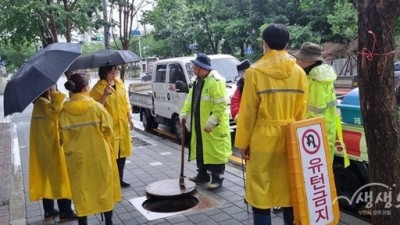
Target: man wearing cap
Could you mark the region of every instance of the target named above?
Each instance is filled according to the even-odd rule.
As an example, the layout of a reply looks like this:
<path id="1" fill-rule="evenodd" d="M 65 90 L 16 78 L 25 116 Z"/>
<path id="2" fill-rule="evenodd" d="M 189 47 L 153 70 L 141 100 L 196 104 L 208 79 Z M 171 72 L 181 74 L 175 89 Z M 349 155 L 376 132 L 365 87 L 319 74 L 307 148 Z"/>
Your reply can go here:
<path id="1" fill-rule="evenodd" d="M 305 119 L 307 99 L 307 78 L 302 68 L 297 65 L 295 58 L 287 53 L 286 48 L 290 37 L 288 29 L 282 24 L 270 24 L 262 33 L 264 54 L 260 60 L 255 63 L 246 71 L 244 87 L 240 107 L 235 139 L 235 145 L 241 152 L 243 159 L 247 160 L 246 167 L 246 177 L 245 194 L 246 202 L 252 206 L 253 212 L 253 220 L 255 225 L 271 225 L 271 208 L 276 207 L 282 208 L 285 225 L 293 224 L 293 212 L 290 185 L 288 159 L 286 143 L 286 127 L 289 123 Z"/>
<path id="2" fill-rule="evenodd" d="M 193 71 L 197 78 L 189 92 L 180 113 L 180 119 L 181 125 L 185 125 L 189 117 L 191 122 L 190 127 L 191 133 L 189 149 L 189 160 L 196 159 L 198 170 L 196 177 L 189 177 L 189 179 L 197 183 L 202 183 L 209 182 L 207 188 L 211 190 L 220 187 L 224 178 L 225 165 L 228 161 L 228 157 L 232 154 L 229 124 L 229 117 L 227 109 L 228 106 L 227 101 L 225 80 L 217 71 L 212 69 L 210 58 L 205 54 L 199 53 L 193 63 L 194 64 Z M 211 183 L 208 171 L 211 172 Z"/>
<path id="3" fill-rule="evenodd" d="M 323 47 L 314 43 L 307 42 L 302 45 L 301 50 L 294 54 L 297 59 L 297 64 L 303 68 L 307 75 L 308 82 L 309 96 L 307 110 L 307 118 L 323 117 L 325 121 L 327 130 L 330 153 L 330 160 L 333 162 L 336 137 L 336 120 L 337 116 L 336 109 L 337 102 L 334 87 L 334 83 L 337 78 L 337 76 L 332 66 L 325 64 L 322 55 Z"/>

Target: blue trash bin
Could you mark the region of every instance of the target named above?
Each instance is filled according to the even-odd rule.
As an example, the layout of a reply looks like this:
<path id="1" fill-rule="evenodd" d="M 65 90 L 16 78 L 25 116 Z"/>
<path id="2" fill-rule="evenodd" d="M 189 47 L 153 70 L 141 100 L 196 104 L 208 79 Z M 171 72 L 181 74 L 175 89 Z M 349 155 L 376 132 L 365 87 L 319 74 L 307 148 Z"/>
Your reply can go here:
<path id="1" fill-rule="evenodd" d="M 359 125 L 363 125 L 363 121 L 360 109 L 359 89 L 355 88 L 346 95 L 338 106 L 340 110 L 342 118 L 342 121 L 345 123 Z"/>

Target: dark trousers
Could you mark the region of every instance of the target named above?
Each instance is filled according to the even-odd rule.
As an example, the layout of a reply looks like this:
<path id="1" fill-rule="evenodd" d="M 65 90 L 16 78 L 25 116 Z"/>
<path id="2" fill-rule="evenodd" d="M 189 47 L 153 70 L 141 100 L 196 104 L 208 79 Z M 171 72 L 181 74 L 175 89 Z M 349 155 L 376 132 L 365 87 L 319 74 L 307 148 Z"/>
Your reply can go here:
<path id="1" fill-rule="evenodd" d="M 58 199 L 57 202 L 60 213 L 61 214 L 65 214 L 67 215 L 72 213 L 73 211 L 71 207 L 71 200 L 67 199 Z M 54 210 L 54 200 L 52 199 L 43 198 L 42 200 L 43 206 L 45 213 L 52 213 Z"/>
<path id="2" fill-rule="evenodd" d="M 112 209 L 111 211 L 104 212 L 105 221 L 105 225 L 113 225 L 112 219 L 113 213 Z M 84 217 L 78 217 L 78 224 L 81 225 L 88 225 L 87 220 L 87 216 L 82 216 Z"/>
<path id="3" fill-rule="evenodd" d="M 270 209 L 260 209 L 253 207 L 252 206 L 253 212 L 253 219 L 254 225 L 271 225 L 271 214 Z M 293 207 L 282 207 L 283 213 L 284 224 L 287 225 L 292 225 L 294 221 L 293 212 Z"/>
<path id="4" fill-rule="evenodd" d="M 124 169 L 126 161 L 126 158 L 119 158 L 115 161 L 117 161 L 117 163 L 119 174 L 120 181 L 123 181 Z"/>

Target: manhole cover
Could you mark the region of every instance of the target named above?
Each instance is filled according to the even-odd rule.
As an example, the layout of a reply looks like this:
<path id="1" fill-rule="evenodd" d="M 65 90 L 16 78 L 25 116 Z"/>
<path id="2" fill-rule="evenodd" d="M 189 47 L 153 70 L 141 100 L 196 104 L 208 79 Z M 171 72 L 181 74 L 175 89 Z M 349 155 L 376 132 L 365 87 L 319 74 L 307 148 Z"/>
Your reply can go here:
<path id="1" fill-rule="evenodd" d="M 132 142 L 133 142 L 135 147 L 140 147 L 152 145 L 148 142 L 147 142 L 144 140 L 138 137 L 132 136 Z"/>

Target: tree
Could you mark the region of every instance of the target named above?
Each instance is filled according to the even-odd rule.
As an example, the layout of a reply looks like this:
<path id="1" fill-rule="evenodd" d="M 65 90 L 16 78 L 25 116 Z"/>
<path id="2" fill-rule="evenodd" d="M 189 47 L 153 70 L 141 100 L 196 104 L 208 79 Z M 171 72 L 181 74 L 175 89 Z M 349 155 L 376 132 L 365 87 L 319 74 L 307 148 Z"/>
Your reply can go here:
<path id="1" fill-rule="evenodd" d="M 144 0 L 140 0 L 139 3 L 135 4 L 135 0 L 111 0 L 112 6 L 111 4 L 112 9 L 110 12 L 110 18 L 109 16 L 110 21 L 105 21 L 105 31 L 106 29 L 105 36 L 105 47 L 108 48 L 108 32 L 107 32 L 109 25 L 114 26 L 115 24 L 118 28 L 119 33 L 119 37 L 118 41 L 115 39 L 116 35 L 113 35 L 114 43 L 117 49 L 129 50 L 132 44 L 133 37 L 132 32 L 135 28 L 136 31 L 139 27 L 133 27 L 134 22 L 137 18 L 137 14 L 141 8 L 147 4 L 153 4 L 156 0 L 150 0 L 146 1 Z M 123 65 L 120 74 L 121 79 L 124 80 L 125 75 L 126 71 L 126 67 Z M 118 21 L 114 21 L 112 16 L 113 12 L 114 8 L 118 13 Z M 117 46 L 120 44 L 122 46 Z"/>
<path id="2" fill-rule="evenodd" d="M 195 16 L 192 14 L 184 0 L 160 0 L 154 8 L 150 11 L 144 12 L 142 18 L 141 22 L 145 24 L 151 24 L 154 28 L 151 34 L 152 34 L 154 41 L 155 45 L 151 45 L 149 51 L 152 52 L 156 52 L 156 55 L 162 58 L 167 57 L 172 57 L 180 55 L 185 55 L 190 53 L 189 45 L 195 42 L 197 37 L 193 32 L 195 29 Z"/>
<path id="3" fill-rule="evenodd" d="M 0 6 L 0 42 L 9 42 L 15 45 L 28 45 L 38 41 L 42 42 L 42 46 L 46 46 L 51 43 L 58 42 L 58 35 L 64 35 L 69 42 L 72 41 L 71 34 L 72 30 L 85 31 L 95 26 L 95 22 L 100 17 L 96 14 L 99 4 L 97 0 L 46 0 L 44 3 L 42 0 L 22 1 L 3 0 Z"/>
<path id="4" fill-rule="evenodd" d="M 377 202 L 373 200 L 373 212 L 381 212 L 372 215 L 372 224 L 381 225 L 397 224 L 400 220 L 400 210 L 394 206 L 398 204 L 399 189 L 400 185 L 400 117 L 399 98 L 396 102 L 395 94 L 393 64 L 395 44 L 394 40 L 396 24 L 396 19 L 399 12 L 400 4 L 400 0 L 370 1 L 372 0 L 359 0 L 357 6 L 359 15 L 358 30 L 358 35 L 359 39 L 358 46 L 358 67 L 361 107 L 367 144 L 368 152 L 371 181 L 389 186 L 394 197 L 391 201 L 385 200 Z M 370 188 L 373 193 L 372 198 L 374 200 L 378 199 L 378 194 L 386 193 L 390 190 L 377 185 L 375 185 Z M 390 210 L 390 216 L 384 214 L 384 212 Z M 393 205 L 386 205 L 390 202 Z"/>
<path id="5" fill-rule="evenodd" d="M 342 36 L 346 45 L 349 43 L 356 37 L 357 29 L 357 15 L 354 7 L 352 3 L 351 3 L 346 0 L 340 0 L 335 3 L 334 9 L 331 14 L 327 16 L 329 24 L 331 25 L 332 34 L 335 35 Z"/>

